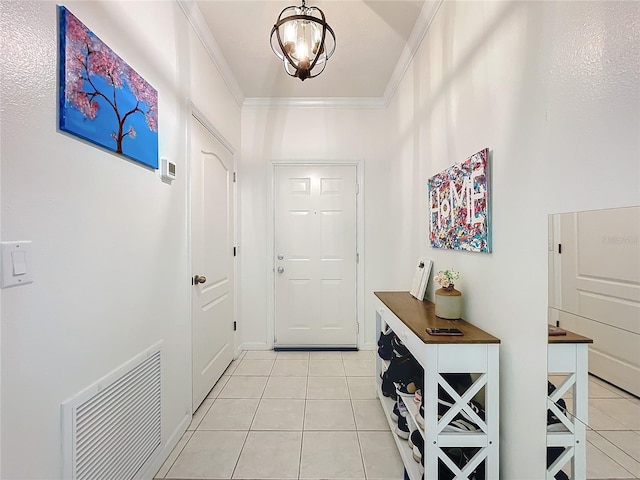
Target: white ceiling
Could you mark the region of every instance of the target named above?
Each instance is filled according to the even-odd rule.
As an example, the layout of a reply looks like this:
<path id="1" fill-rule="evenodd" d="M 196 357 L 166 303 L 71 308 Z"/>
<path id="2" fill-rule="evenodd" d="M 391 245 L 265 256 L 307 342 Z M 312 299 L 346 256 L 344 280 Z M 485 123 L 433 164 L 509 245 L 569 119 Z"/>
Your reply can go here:
<path id="1" fill-rule="evenodd" d="M 302 4 L 301 0 L 182 0 L 180 3 L 203 40 L 237 99 L 241 103 L 287 102 L 293 99 L 305 101 L 361 101 L 382 103 L 392 94 L 437 10 L 441 0 L 307 0 L 307 6 L 316 6 L 322 9 L 336 36 L 336 50 L 321 76 L 303 81 L 286 75 L 281 61 L 271 51 L 269 39 L 270 32 L 281 11 L 288 6 Z"/>

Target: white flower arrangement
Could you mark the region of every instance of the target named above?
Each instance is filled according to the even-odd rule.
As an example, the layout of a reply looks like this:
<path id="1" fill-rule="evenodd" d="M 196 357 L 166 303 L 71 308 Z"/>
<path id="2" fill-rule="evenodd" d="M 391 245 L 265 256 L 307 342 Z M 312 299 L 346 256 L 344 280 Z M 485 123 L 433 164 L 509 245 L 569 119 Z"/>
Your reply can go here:
<path id="1" fill-rule="evenodd" d="M 434 280 L 437 284 L 444 288 L 453 287 L 455 280 L 459 280 L 460 276 L 459 272 L 451 269 L 441 270 L 435 275 Z"/>

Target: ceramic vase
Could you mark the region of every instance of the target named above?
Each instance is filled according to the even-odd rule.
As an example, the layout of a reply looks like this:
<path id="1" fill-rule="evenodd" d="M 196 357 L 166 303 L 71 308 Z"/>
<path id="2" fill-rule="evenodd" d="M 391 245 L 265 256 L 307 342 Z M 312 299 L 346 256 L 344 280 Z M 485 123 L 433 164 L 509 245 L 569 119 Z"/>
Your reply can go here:
<path id="1" fill-rule="evenodd" d="M 451 286 L 445 288 L 441 288 L 435 291 L 435 316 L 446 319 L 460 319 L 462 312 L 462 294 L 451 285 Z"/>

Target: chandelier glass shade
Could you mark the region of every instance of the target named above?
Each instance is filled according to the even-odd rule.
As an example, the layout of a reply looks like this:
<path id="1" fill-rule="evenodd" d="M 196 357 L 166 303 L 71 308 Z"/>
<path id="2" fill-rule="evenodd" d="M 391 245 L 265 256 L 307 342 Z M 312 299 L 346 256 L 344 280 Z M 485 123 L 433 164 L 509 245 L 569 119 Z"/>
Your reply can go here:
<path id="1" fill-rule="evenodd" d="M 273 52 L 282 60 L 286 73 L 303 81 L 308 78 L 313 78 L 319 75 L 324 69 L 328 60 L 334 53 L 336 44 L 335 35 L 332 29 L 327 23 L 324 13 L 318 7 L 307 7 L 304 0 L 301 6 L 291 6 L 284 9 L 280 14 L 276 23 L 271 30 L 270 42 Z"/>

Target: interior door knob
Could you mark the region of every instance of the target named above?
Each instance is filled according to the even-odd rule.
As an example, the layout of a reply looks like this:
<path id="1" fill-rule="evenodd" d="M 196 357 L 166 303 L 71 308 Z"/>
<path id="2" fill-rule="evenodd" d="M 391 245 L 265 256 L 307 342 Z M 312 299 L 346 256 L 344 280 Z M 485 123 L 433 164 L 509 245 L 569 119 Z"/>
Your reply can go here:
<path id="1" fill-rule="evenodd" d="M 282 274 L 284 272 L 284 268 L 280 266 L 280 267 L 277 268 L 278 273 Z"/>
<path id="2" fill-rule="evenodd" d="M 194 285 L 200 284 L 204 284 L 207 280 L 205 276 L 195 275 L 194 280 Z"/>

